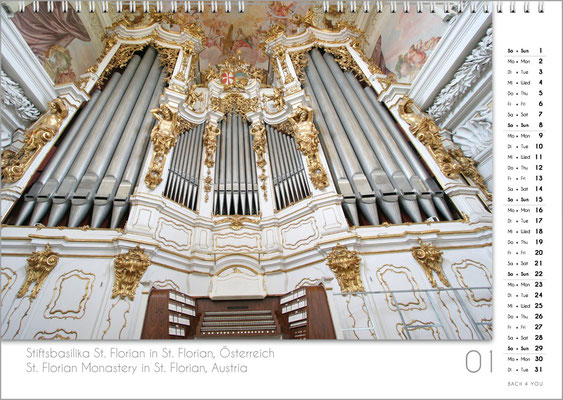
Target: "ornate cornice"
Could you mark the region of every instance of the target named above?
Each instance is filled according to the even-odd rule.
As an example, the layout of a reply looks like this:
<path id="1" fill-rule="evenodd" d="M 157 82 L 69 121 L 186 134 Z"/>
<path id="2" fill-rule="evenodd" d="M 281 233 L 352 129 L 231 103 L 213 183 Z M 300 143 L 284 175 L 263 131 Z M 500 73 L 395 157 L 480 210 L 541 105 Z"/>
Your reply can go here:
<path id="1" fill-rule="evenodd" d="M 493 41 L 492 28 L 489 28 L 483 38 L 456 72 L 451 80 L 440 92 L 434 100 L 432 105 L 427 109 L 427 113 L 439 123 L 442 119 L 448 115 L 456 103 L 473 85 L 479 78 L 485 69 L 491 65 L 493 53 Z"/>
<path id="2" fill-rule="evenodd" d="M 26 121 L 34 121 L 38 119 L 41 113 L 37 108 L 25 95 L 21 87 L 9 77 L 6 74 L 2 69 L 1 72 L 1 85 L 3 94 L 2 99 L 5 106 L 13 106 L 18 117 Z"/>

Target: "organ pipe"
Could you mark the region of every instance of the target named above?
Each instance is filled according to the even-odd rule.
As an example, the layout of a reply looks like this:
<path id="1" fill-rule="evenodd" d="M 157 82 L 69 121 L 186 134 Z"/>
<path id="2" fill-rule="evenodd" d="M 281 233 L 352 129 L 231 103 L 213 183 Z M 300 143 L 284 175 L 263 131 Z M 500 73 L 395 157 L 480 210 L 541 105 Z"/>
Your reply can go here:
<path id="1" fill-rule="evenodd" d="M 161 71 L 158 58 L 155 58 L 151 68 L 132 111 L 115 150 L 112 158 L 107 157 L 108 161 L 111 160 L 102 180 L 94 196 L 94 205 L 92 219 L 90 226 L 96 228 L 100 226 L 112 208 L 113 198 L 124 172 L 136 139 L 144 116 L 148 111 L 148 106 L 152 96 L 154 89 L 157 85 Z M 86 205 L 81 207 L 88 210 L 92 206 L 92 201 Z M 90 190 L 89 195 L 94 192 Z M 120 136 L 117 132 L 116 136 Z"/>
<path id="2" fill-rule="evenodd" d="M 339 150 L 342 163 L 351 185 L 358 197 L 358 205 L 364 215 L 370 224 L 375 225 L 379 224 L 377 208 L 375 195 L 370 182 L 366 176 L 358 159 L 335 107 L 321 79 L 319 72 L 308 54 L 308 62 L 307 64 L 306 75 L 312 90 L 318 102 L 320 109 L 330 128 L 329 132 L 334 143 Z M 324 72 L 330 74 L 330 70 Z"/>
<path id="3" fill-rule="evenodd" d="M 443 191 L 439 187 L 434 178 L 430 176 L 428 172 L 398 127 L 386 108 L 377 100 L 377 96 L 371 87 L 366 87 L 364 90 L 377 113 L 382 119 L 395 141 L 410 164 L 432 193 L 433 200 L 437 208 L 447 220 L 453 220 L 453 217 L 445 200 Z"/>
<path id="4" fill-rule="evenodd" d="M 133 191 L 138 179 L 143 162 L 143 155 L 146 154 L 146 150 L 150 139 L 150 133 L 155 121 L 150 112 L 146 112 L 139 129 L 139 133 L 132 151 L 128 162 L 114 197 L 110 228 L 117 228 L 124 216 L 129 206 L 129 198 Z M 164 72 L 161 72 L 158 82 L 153 91 L 147 110 L 158 107 L 159 98 L 163 88 Z"/>
<path id="5" fill-rule="evenodd" d="M 155 60 L 156 52 L 153 48 L 149 48 L 145 53 L 131 81 L 118 106 L 113 117 L 96 149 L 86 172 L 82 177 L 71 200 L 72 205 L 68 225 L 70 227 L 76 227 L 87 215 L 93 205 L 93 199 L 95 192 L 101 183 L 102 179 L 122 136 L 123 131 L 126 125 L 138 98 L 151 67 Z M 153 83 L 156 83 L 156 78 Z"/>
<path id="6" fill-rule="evenodd" d="M 54 169 L 37 196 L 37 202 L 35 206 L 30 220 L 29 225 L 33 225 L 41 221 L 51 207 L 53 196 L 58 190 L 63 180 L 72 166 L 79 153 L 83 150 L 84 145 L 100 115 L 104 109 L 110 97 L 114 92 L 117 85 L 121 78 L 121 74 L 115 72 L 106 85 L 102 93 L 95 102 L 84 122 L 80 127 L 76 136 L 69 144 L 69 146 L 64 152 L 60 151 L 62 158 L 53 159 L 49 164 L 49 168 L 52 163 Z"/>
<path id="7" fill-rule="evenodd" d="M 327 157 L 329 167 L 339 193 L 343 195 L 343 201 L 342 205 L 345 213 L 354 226 L 360 225 L 356 203 L 356 198 L 360 199 L 362 197 L 355 190 L 350 183 L 339 155 L 339 153 L 331 137 L 329 129 L 322 112 L 320 112 L 320 108 L 313 90 L 311 89 L 311 85 L 306 76 L 306 92 L 311 99 L 312 105 L 316 112 L 314 114 L 314 121 L 318 128 L 320 133 L 319 137 L 321 145 Z"/>
<path id="8" fill-rule="evenodd" d="M 100 115 L 68 172 L 53 197 L 53 203 L 49 217 L 48 226 L 56 226 L 66 213 L 70 207 L 70 201 L 72 196 L 88 167 L 101 140 L 117 109 L 124 94 L 127 89 L 141 59 L 138 55 L 134 55 L 129 62 L 118 83 L 105 105 L 103 110 Z"/>
<path id="9" fill-rule="evenodd" d="M 410 218 L 416 222 L 421 222 L 422 220 L 416 201 L 416 197 L 410 184 L 401 170 L 382 139 L 378 130 L 373 124 L 368 114 L 341 69 L 334 59 L 332 55 L 325 53 L 324 60 L 328 66 L 337 84 L 351 111 L 361 130 L 356 130 L 355 137 L 356 138 L 365 138 L 376 156 L 381 167 L 394 189 L 399 195 L 399 201 Z M 398 215 L 393 222 L 398 223 L 400 220 L 400 215 Z M 317 51 L 317 57 L 317 61 L 321 53 Z M 365 143 L 362 139 L 357 143 Z"/>
<path id="10" fill-rule="evenodd" d="M 24 201 L 16 221 L 16 225 L 22 225 L 28 218 L 34 209 L 39 195 L 41 191 L 63 160 L 68 153 L 71 146 L 78 136 L 92 112 L 101 94 L 100 90 L 96 90 L 92 95 L 86 106 L 80 113 L 70 129 L 66 134 L 63 141 L 57 148 L 55 153 L 46 167 L 25 196 Z"/>

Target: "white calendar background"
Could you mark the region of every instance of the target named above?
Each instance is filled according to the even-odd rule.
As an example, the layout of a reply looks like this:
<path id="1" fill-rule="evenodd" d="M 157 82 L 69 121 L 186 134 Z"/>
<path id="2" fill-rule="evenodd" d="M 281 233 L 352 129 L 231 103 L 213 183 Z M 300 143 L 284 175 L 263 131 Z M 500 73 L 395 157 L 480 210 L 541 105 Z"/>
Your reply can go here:
<path id="1" fill-rule="evenodd" d="M 562 6 L 560 2 L 545 2 L 543 14 L 538 12 L 537 3 L 529 2 L 529 13 L 524 13 L 522 1 L 517 3 L 515 13 L 510 13 L 511 3 L 504 2 L 500 14 L 494 2 L 494 81 L 495 169 L 494 250 L 495 332 L 493 341 L 434 343 L 423 342 L 335 343 L 243 343 L 242 348 L 271 347 L 276 353 L 275 361 L 267 363 L 267 368 L 254 368 L 251 374 L 226 376 L 219 381 L 201 375 L 195 383 L 188 378 L 183 383 L 165 374 L 149 381 L 140 374 L 129 377 L 76 375 L 69 379 L 44 375 L 31 378 L 25 373 L 25 360 L 21 355 L 28 343 L 15 341 L 2 343 L 2 397 L 7 398 L 71 398 L 79 391 L 87 397 L 160 398 L 188 397 L 193 398 L 260 398 L 264 397 L 291 398 L 562 398 L 562 357 L 561 353 L 562 301 L 561 217 L 562 197 L 562 137 L 561 112 Z M 83 349 L 120 345 L 83 342 L 78 344 Z M 148 344 L 127 343 L 134 347 L 159 345 L 153 342 Z M 259 361 L 249 360 L 248 366 L 259 365 Z M 201 349 L 218 344 L 202 343 Z M 521 86 L 522 79 L 530 81 L 530 85 Z M 529 266 L 521 268 L 521 262 L 528 262 Z"/>

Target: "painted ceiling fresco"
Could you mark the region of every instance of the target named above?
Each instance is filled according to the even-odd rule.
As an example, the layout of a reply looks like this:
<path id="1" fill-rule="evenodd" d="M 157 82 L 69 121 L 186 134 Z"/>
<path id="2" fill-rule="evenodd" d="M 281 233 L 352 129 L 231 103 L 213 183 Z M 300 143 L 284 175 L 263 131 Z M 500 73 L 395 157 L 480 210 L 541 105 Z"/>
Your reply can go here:
<path id="1" fill-rule="evenodd" d="M 216 13 L 212 13 L 208 3 L 203 13 L 196 12 L 194 2 L 191 13 L 177 12 L 178 25 L 197 22 L 205 34 L 204 50 L 200 54 L 200 69 L 204 70 L 223 61 L 230 55 L 238 55 L 249 64 L 268 70 L 268 59 L 259 46 L 271 25 L 284 25 L 288 34 L 298 33 L 300 28 L 291 22 L 294 16 L 304 16 L 310 8 L 315 12 L 315 25 L 322 27 L 331 27 L 337 20 L 344 20 L 357 26 L 365 32 L 370 41 L 365 45 L 378 65 L 385 71 L 396 75 L 399 81 L 409 83 L 413 81 L 446 30 L 447 25 L 438 15 L 426 13 L 376 13 L 374 9 L 367 16 L 360 12 L 354 14 L 348 10 L 344 13 L 339 13 L 333 8 L 327 13 L 322 12 L 322 2 L 296 1 L 271 1 L 247 2 L 245 12 L 239 14 L 236 2 L 232 2 L 232 12 L 226 13 L 220 2 Z M 14 12 L 12 20 L 55 84 L 75 81 L 95 61 L 101 52 L 105 28 L 124 16 L 131 21 L 143 20 L 142 2 L 138 1 L 135 14 L 128 12 L 128 1 L 123 2 L 124 12 L 119 14 L 111 5 L 107 13 L 102 13 L 99 8 L 93 13 L 88 12 L 88 2 L 82 2 L 82 12 L 78 13 L 73 8 L 74 2 L 69 2 L 69 13 L 62 13 L 60 2 L 54 2 L 54 13 L 46 13 L 46 2 L 40 2 L 40 12 L 33 13 L 31 2 L 26 1 L 25 13 Z M 18 10 L 20 2 L 11 1 L 4 3 L 14 11 Z M 179 26 L 170 26 L 173 31 Z"/>

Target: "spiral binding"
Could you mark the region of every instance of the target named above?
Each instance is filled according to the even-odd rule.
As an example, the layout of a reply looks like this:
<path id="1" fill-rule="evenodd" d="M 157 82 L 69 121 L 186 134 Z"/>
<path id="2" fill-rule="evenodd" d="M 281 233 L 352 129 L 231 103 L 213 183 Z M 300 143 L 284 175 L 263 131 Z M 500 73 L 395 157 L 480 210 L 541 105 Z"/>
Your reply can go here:
<path id="1" fill-rule="evenodd" d="M 424 5 L 428 6 L 431 13 L 435 13 L 437 8 L 436 1 L 399 1 L 366 0 L 360 1 L 322 0 L 322 7 L 324 12 L 329 12 L 331 5 L 335 5 L 337 12 L 343 13 L 348 9 L 353 13 L 358 12 L 358 3 L 362 3 L 361 7 L 364 13 L 369 13 L 373 4 L 377 13 L 384 13 L 386 4 L 391 13 L 403 12 L 407 13 L 411 12 L 411 5 L 416 5 L 416 13 L 424 13 Z M 182 9 L 186 13 L 192 12 L 192 1 L 150 0 L 128 0 L 130 12 L 135 12 L 137 3 L 141 3 L 143 7 L 143 12 L 148 13 L 152 4 L 155 10 L 158 14 L 165 11 L 164 4 L 168 6 L 168 11 L 175 13 Z M 203 13 L 208 4 L 212 13 L 217 13 L 221 3 L 226 13 L 231 13 L 233 0 L 209 0 L 205 1 L 197 0 L 195 10 L 199 13 Z M 108 13 L 110 5 L 114 6 L 117 13 L 122 13 L 124 1 L 88 0 L 88 9 L 89 13 L 95 13 L 97 6 L 104 13 Z M 458 1 L 446 1 L 441 4 L 446 15 L 452 11 L 463 12 L 468 6 L 471 13 L 475 13 L 479 2 L 473 1 L 466 2 Z M 510 1 L 508 9 L 509 13 L 517 13 L 517 4 L 522 7 L 523 13 L 530 13 L 530 1 Z M 41 2 L 47 3 L 47 12 L 54 12 L 54 0 L 45 1 L 35 0 L 32 4 L 33 13 L 39 12 Z M 497 13 L 503 13 L 503 2 L 483 2 L 483 12 L 490 13 L 490 3 L 496 4 L 493 8 Z M 244 13 L 246 8 L 246 1 L 236 1 L 239 13 Z M 62 12 L 68 12 L 69 1 L 55 0 L 61 3 Z M 79 13 L 82 11 L 82 1 L 74 1 L 74 10 Z M 538 1 L 537 6 L 538 13 L 544 13 L 544 1 Z M 18 12 L 24 12 L 25 2 L 20 0 Z M 177 3 L 184 4 L 180 9 Z M 258 1 L 247 1 L 252 4 Z M 402 7 L 398 7 L 398 3 L 402 3 Z"/>

